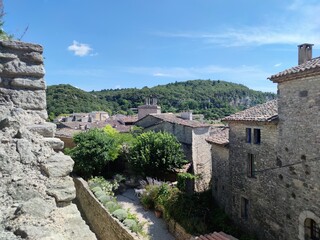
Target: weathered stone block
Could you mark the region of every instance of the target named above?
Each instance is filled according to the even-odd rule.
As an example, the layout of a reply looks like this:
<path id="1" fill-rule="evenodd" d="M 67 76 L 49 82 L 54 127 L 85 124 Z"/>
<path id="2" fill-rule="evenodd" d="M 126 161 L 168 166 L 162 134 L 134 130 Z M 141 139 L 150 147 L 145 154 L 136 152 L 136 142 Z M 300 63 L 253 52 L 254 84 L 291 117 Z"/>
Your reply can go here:
<path id="1" fill-rule="evenodd" d="M 19 57 L 22 59 L 27 59 L 27 60 L 35 63 L 42 64 L 43 62 L 43 57 L 41 53 L 36 52 L 32 52 L 30 53 L 26 53 Z"/>
<path id="2" fill-rule="evenodd" d="M 54 150 L 63 150 L 64 146 L 64 142 L 62 141 L 58 138 L 44 138 L 44 141 L 50 145 Z"/>
<path id="3" fill-rule="evenodd" d="M 25 76 L 42 78 L 44 76 L 45 72 L 43 65 L 28 65 L 24 62 L 23 62 L 18 59 L 13 60 L 5 63 L 1 65 L 0 66 L 0 74 L 3 76 L 21 77 Z"/>
<path id="4" fill-rule="evenodd" d="M 23 78 L 14 78 L 10 83 L 10 85 L 16 88 L 30 89 L 39 90 L 45 90 L 46 88 L 45 82 L 44 79 L 39 79 L 35 80 Z"/>
<path id="5" fill-rule="evenodd" d="M 41 198 L 33 198 L 22 204 L 22 206 L 17 209 L 15 213 L 15 215 L 26 214 L 34 217 L 45 218 L 49 217 L 51 212 L 53 209 L 53 208 L 48 202 Z"/>
<path id="6" fill-rule="evenodd" d="M 68 175 L 72 170 L 73 169 L 74 161 L 70 158 L 72 157 L 67 156 L 62 153 L 58 153 L 54 155 L 47 159 L 46 163 L 45 163 L 41 166 L 45 173 L 50 177 L 64 177 Z"/>
<path id="7" fill-rule="evenodd" d="M 18 59 L 18 56 L 16 54 L 8 53 L 0 53 L 0 59 L 4 59 L 9 60 Z"/>
<path id="8" fill-rule="evenodd" d="M 37 124 L 28 126 L 27 129 L 31 131 L 39 134 L 43 136 L 44 137 L 54 137 L 54 134 L 56 130 L 56 125 L 52 123 L 44 122 L 46 123 Z"/>
<path id="9" fill-rule="evenodd" d="M 0 88 L 0 104 L 7 104 L 11 103 L 16 107 L 24 109 L 33 110 L 42 110 L 46 108 L 46 95 L 44 90 L 36 90 L 32 91 L 28 90 L 22 91 L 3 88 Z"/>
<path id="10" fill-rule="evenodd" d="M 35 159 L 35 157 L 33 153 L 32 152 L 32 146 L 30 142 L 28 140 L 24 139 L 18 139 L 17 142 L 17 151 L 19 152 L 20 156 L 20 161 L 25 164 L 33 162 Z"/>
<path id="11" fill-rule="evenodd" d="M 0 47 L 1 46 L 7 49 L 20 50 L 18 51 L 33 52 L 33 51 L 36 52 L 43 53 L 43 47 L 40 45 L 36 44 L 28 43 L 17 41 L 1 41 L 0 43 Z"/>
<path id="12" fill-rule="evenodd" d="M 67 176 L 68 177 L 58 178 L 50 178 L 47 184 L 47 194 L 54 197 L 56 201 L 57 205 L 59 205 L 64 204 L 62 205 L 70 204 L 73 199 L 75 199 L 76 195 L 76 191 L 73 180 L 71 177 Z"/>

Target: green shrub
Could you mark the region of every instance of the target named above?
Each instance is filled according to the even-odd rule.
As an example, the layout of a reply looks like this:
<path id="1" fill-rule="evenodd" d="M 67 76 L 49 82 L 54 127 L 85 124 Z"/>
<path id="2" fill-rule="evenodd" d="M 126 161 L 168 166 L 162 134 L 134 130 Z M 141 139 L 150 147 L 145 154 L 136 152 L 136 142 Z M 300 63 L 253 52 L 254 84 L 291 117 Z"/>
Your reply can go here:
<path id="1" fill-rule="evenodd" d="M 191 181 L 192 183 L 196 178 L 197 180 L 197 176 L 193 174 L 189 173 L 178 173 L 177 176 L 177 185 L 178 189 L 184 192 L 186 191 L 187 184 Z"/>
<path id="2" fill-rule="evenodd" d="M 187 162 L 183 153 L 181 145 L 174 135 L 166 132 L 156 132 L 151 131 L 140 134 L 136 139 L 130 151 L 130 157 L 129 161 L 136 171 L 140 174 L 152 176 L 157 176 L 164 173 L 169 172 L 173 172 L 175 169 L 180 168 Z"/>
<path id="3" fill-rule="evenodd" d="M 94 193 L 97 198 L 100 199 L 98 198 L 107 194 L 105 192 L 101 190 L 102 191 L 98 191 Z"/>
<path id="4" fill-rule="evenodd" d="M 94 182 L 88 182 L 89 188 L 90 189 L 92 190 L 96 187 L 100 187 L 98 183 Z"/>
<path id="5" fill-rule="evenodd" d="M 128 212 L 123 209 L 118 209 L 112 212 L 113 217 L 114 216 L 120 221 L 122 221 L 127 218 L 128 214 L 126 213 Z"/>
<path id="6" fill-rule="evenodd" d="M 81 132 L 77 134 L 73 137 L 74 142 L 76 146 L 68 152 L 74 161 L 74 172 L 85 178 L 92 176 L 102 175 L 101 174 L 105 167 L 108 162 L 115 160 L 117 156 L 116 151 L 118 151 L 118 145 L 115 140 L 101 129 L 93 128 L 86 132 Z"/>
<path id="7" fill-rule="evenodd" d="M 135 229 L 136 229 L 138 224 L 137 223 L 135 220 L 131 219 L 128 219 L 128 218 L 124 220 L 123 223 L 126 227 L 128 227 L 132 232 L 134 228 Z"/>
<path id="8" fill-rule="evenodd" d="M 111 214 L 112 213 L 118 209 L 119 209 L 121 208 L 119 204 L 113 201 L 110 201 L 108 202 L 104 205 L 108 210 Z"/>
<path id="9" fill-rule="evenodd" d="M 95 192 L 102 191 L 102 188 L 100 186 L 96 186 L 92 188 L 91 187 L 91 191 L 95 193 Z"/>
<path id="10" fill-rule="evenodd" d="M 98 198 L 98 199 L 101 203 L 105 203 L 112 200 L 112 197 L 107 195 L 103 195 Z"/>
<path id="11" fill-rule="evenodd" d="M 141 195 L 140 201 L 144 208 L 149 209 L 154 209 L 155 207 L 156 199 L 158 196 L 158 194 L 160 186 L 156 185 L 147 185 L 145 189 L 147 190 Z"/>
<path id="12" fill-rule="evenodd" d="M 114 195 L 114 193 L 113 191 L 118 188 L 119 185 L 118 184 L 116 181 L 111 182 L 106 180 L 102 177 L 100 176 L 95 176 L 97 177 L 90 178 L 88 181 L 89 186 L 96 186 L 91 190 L 97 189 L 97 186 L 101 188 L 107 195 L 112 196 Z"/>

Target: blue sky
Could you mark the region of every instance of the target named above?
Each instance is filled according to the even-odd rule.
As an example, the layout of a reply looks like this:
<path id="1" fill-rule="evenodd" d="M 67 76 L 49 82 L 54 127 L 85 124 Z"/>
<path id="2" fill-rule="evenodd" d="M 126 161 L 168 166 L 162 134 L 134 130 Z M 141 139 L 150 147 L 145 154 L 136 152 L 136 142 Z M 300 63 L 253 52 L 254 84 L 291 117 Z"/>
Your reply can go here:
<path id="1" fill-rule="evenodd" d="M 319 56 L 320 36 L 320 2 L 316 0 L 270 0 L 266 1 L 250 0 L 117 0 L 4 0 L 5 13 L 5 30 L 19 39 L 23 35 L 23 41 L 41 44 L 44 48 L 44 52 L 47 84 L 69 84 L 88 91 L 114 88 L 147 87 L 178 81 L 201 79 L 223 80 L 243 84 L 256 90 L 276 92 L 276 85 L 266 79 L 271 75 L 290 67 L 297 65 L 297 45 L 305 42 L 314 44 L 313 56 Z M 24 33 L 27 26 L 28 30 Z"/>

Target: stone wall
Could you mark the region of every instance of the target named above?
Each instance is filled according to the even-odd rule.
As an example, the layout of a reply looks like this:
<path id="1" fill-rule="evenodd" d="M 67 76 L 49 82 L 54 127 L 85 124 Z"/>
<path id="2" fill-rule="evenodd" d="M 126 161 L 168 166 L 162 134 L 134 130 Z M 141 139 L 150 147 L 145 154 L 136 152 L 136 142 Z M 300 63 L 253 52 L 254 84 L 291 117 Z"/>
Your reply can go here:
<path id="1" fill-rule="evenodd" d="M 288 167 L 282 169 L 281 180 L 278 181 L 278 187 L 281 191 L 282 199 L 277 203 L 281 211 L 281 216 L 280 220 L 284 225 L 284 239 L 304 239 L 304 229 L 303 225 L 306 218 L 305 212 L 313 213 L 313 218 L 320 227 L 320 190 L 319 186 L 320 180 L 320 102 L 320 72 L 317 76 L 309 77 L 283 82 L 278 84 L 279 96 L 278 102 L 279 108 L 279 135 L 277 151 L 278 151 L 277 157 L 282 166 L 289 165 Z"/>
<path id="2" fill-rule="evenodd" d="M 189 240 L 194 239 L 192 235 L 186 232 L 183 227 L 173 220 L 172 219 L 167 222 L 168 226 L 168 229 L 170 233 L 174 236 L 176 240 Z"/>
<path id="3" fill-rule="evenodd" d="M 117 219 L 113 218 L 107 210 L 103 206 L 95 197 L 88 187 L 87 182 L 80 178 L 74 178 L 75 183 L 77 191 L 77 200 L 81 209 L 85 216 L 88 220 L 92 229 L 96 234 L 98 239 L 105 240 L 132 240 L 139 239 L 138 236 L 132 233 L 123 226 Z"/>
<path id="4" fill-rule="evenodd" d="M 94 234 L 90 230 L 81 217 L 77 208 L 72 202 L 76 195 L 74 184 L 69 174 L 72 170 L 74 164 L 72 159 L 58 151 L 64 147 L 61 140 L 54 138 L 55 125 L 44 121 L 47 115 L 46 108 L 46 101 L 42 47 L 38 45 L 12 41 L 0 42 L 0 140 L 1 144 L 0 153 L 0 239 L 92 239 L 96 239 Z"/>
<path id="5" fill-rule="evenodd" d="M 212 166 L 212 192 L 214 200 L 218 203 L 218 205 L 228 213 L 229 208 L 228 207 L 230 203 L 231 199 L 230 194 L 231 193 L 230 186 L 229 162 L 229 147 L 216 144 L 211 144 Z"/>
<path id="6" fill-rule="evenodd" d="M 194 174 L 199 175 L 199 178 L 195 180 L 195 191 L 201 191 L 208 190 L 210 187 L 212 176 L 212 168 L 211 149 L 211 145 L 205 140 L 209 135 L 209 127 L 202 128 L 193 128 L 192 135 L 192 154 L 193 166 Z"/>
<path id="7" fill-rule="evenodd" d="M 39 114 L 42 118 L 46 119 L 47 115 L 46 110 L 46 96 L 45 89 L 46 87 L 44 79 L 45 72 L 43 64 L 43 59 L 42 55 L 43 49 L 40 45 L 28 44 L 22 42 L 10 41 L 6 41 L 4 42 L 0 42 L 0 77 L 1 75 L 0 84 L 0 103 L 9 107 L 14 107 L 21 108 L 29 112 L 34 112 Z"/>
<path id="8" fill-rule="evenodd" d="M 279 239 L 280 233 L 283 226 L 279 223 L 278 219 L 284 213 L 277 203 L 283 201 L 282 196 L 279 192 L 279 187 L 277 184 L 279 170 L 275 171 L 271 169 L 277 168 L 276 153 L 276 149 L 278 134 L 276 123 L 264 123 L 254 122 L 248 123 L 232 122 L 228 124 L 230 128 L 229 137 L 229 142 L 230 191 L 229 195 L 230 197 L 229 206 L 226 207 L 228 213 L 231 213 L 232 218 L 248 232 L 256 233 L 260 239 Z M 246 128 L 252 128 L 252 134 L 254 128 L 260 129 L 261 133 L 261 144 L 246 143 Z M 254 169 L 255 176 L 251 177 L 247 176 L 248 162 L 247 164 L 248 154 L 254 154 Z M 244 199 L 248 199 L 247 213 L 249 215 L 245 218 L 244 209 Z"/>

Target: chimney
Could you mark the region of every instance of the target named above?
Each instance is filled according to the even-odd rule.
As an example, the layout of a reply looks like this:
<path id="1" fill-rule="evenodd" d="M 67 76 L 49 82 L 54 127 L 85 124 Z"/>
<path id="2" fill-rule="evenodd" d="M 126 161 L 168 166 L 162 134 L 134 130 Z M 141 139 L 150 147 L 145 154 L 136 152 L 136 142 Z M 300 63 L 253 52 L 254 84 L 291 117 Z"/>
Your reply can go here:
<path id="1" fill-rule="evenodd" d="M 313 44 L 303 43 L 305 44 L 298 45 L 298 63 L 299 65 L 304 63 L 312 59 L 312 48 Z"/>
<path id="2" fill-rule="evenodd" d="M 191 111 L 187 112 L 182 112 L 180 116 L 182 119 L 187 120 L 193 120 L 193 116 Z"/>

